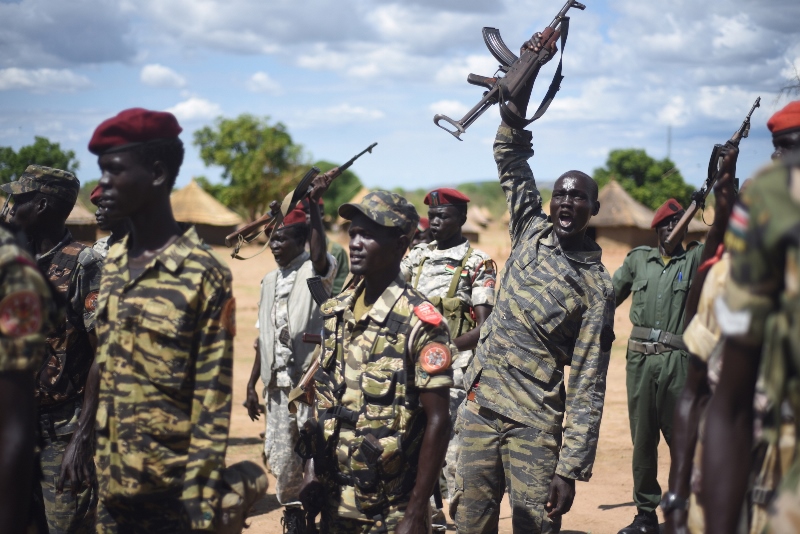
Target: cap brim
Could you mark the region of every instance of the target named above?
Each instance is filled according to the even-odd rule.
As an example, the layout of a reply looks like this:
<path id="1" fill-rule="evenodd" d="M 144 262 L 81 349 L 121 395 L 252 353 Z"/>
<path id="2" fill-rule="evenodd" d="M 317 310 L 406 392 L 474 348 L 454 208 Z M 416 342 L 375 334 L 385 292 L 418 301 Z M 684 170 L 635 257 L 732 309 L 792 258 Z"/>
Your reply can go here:
<path id="1" fill-rule="evenodd" d="M 371 220 L 373 220 L 373 218 L 369 212 L 365 208 L 359 204 L 353 203 L 345 203 L 339 207 L 338 212 L 339 215 L 346 220 L 352 221 L 353 218 L 360 213 L 366 216 Z"/>
<path id="2" fill-rule="evenodd" d="M 21 184 L 17 181 L 11 182 L 0 185 L 0 189 L 6 193 L 13 195 L 17 194 L 21 194 L 24 192 Z"/>

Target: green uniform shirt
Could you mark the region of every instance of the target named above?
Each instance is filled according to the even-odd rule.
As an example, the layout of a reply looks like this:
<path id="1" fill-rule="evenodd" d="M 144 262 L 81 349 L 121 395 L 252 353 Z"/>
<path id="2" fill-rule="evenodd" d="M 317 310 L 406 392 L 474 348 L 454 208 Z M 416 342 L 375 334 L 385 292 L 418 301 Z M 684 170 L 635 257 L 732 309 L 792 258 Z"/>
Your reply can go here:
<path id="1" fill-rule="evenodd" d="M 629 252 L 622 266 L 614 273 L 613 280 L 617 307 L 630 295 L 633 294 L 629 320 L 636 326 L 658 329 L 678 335 L 682 335 L 684 330 L 685 304 L 687 293 L 697 269 L 704 245 L 694 242 L 689 245 L 689 249 L 672 257 L 666 266 L 657 247 L 638 247 Z"/>
<path id="2" fill-rule="evenodd" d="M 542 210 L 542 200 L 527 161 L 533 155 L 530 132 L 501 126 L 498 130 L 494 146 L 494 155 L 510 212 L 511 254 L 501 274 L 494 310 L 482 328 L 476 354 L 465 375 L 465 383 L 474 384 L 476 379 L 481 380 L 474 399 L 482 406 L 525 425 L 558 435 L 564 431 L 556 474 L 580 480 L 589 480 L 595 456 L 603 407 L 610 350 L 613 339 L 614 293 L 609 274 L 602 265 L 600 248 L 587 236 L 582 252 L 563 251 L 553 233 L 553 225 Z M 571 365 L 568 385 L 564 384 L 564 365 Z"/>
<path id="3" fill-rule="evenodd" d="M 230 415 L 235 303 L 232 295 L 230 271 L 191 227 L 150 262 L 137 278 L 131 280 L 128 263 L 128 237 L 111 247 L 103 270 L 97 317 L 99 344 L 97 358 L 100 374 L 99 402 L 95 430 L 97 438 L 96 455 L 100 500 L 110 502 L 120 499 L 138 499 L 164 503 L 165 508 L 174 509 L 174 500 L 179 500 L 188 514 L 192 529 L 211 530 L 215 508 L 219 507 L 220 472 L 224 465 Z"/>
<path id="4" fill-rule="evenodd" d="M 349 267 L 349 253 L 344 247 L 326 237 L 328 253 L 332 255 L 337 261 L 337 268 L 335 277 L 333 283 L 331 296 L 339 295 L 350 272 Z"/>

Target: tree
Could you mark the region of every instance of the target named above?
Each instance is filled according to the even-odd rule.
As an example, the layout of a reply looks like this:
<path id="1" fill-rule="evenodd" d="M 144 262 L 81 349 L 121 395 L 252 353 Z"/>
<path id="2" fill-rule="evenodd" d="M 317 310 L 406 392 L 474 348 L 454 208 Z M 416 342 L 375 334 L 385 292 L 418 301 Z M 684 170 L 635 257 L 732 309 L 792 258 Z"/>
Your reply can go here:
<path id="1" fill-rule="evenodd" d="M 16 153 L 11 147 L 0 147 L 0 183 L 7 183 L 18 178 L 29 164 L 36 164 L 65 170 L 75 173 L 80 166 L 73 150 L 62 150 L 59 143 L 53 143 L 44 137 L 36 136 L 34 144 L 21 147 Z"/>
<path id="2" fill-rule="evenodd" d="M 670 159 L 655 160 L 642 149 L 619 149 L 610 151 L 605 167 L 594 169 L 593 177 L 601 188 L 614 178 L 634 199 L 652 209 L 656 209 L 664 202 L 670 198 L 674 198 L 686 207 L 690 201 L 690 196 L 694 190 L 692 186 L 686 184 L 680 172 Z"/>
<path id="3" fill-rule="evenodd" d="M 348 169 L 344 173 L 334 180 L 329 188 L 322 197 L 326 205 L 326 213 L 330 213 L 335 218 L 338 207 L 352 199 L 361 189 L 364 186 L 355 173 Z M 338 165 L 328 161 L 320 160 L 313 164 L 324 173 Z"/>
<path id="4" fill-rule="evenodd" d="M 248 114 L 243 114 L 234 119 L 218 118 L 214 127 L 204 127 L 194 133 L 194 144 L 200 148 L 200 155 L 206 166 L 215 165 L 223 168 L 222 176 L 228 187 L 214 189 L 221 202 L 231 208 L 244 210 L 251 220 L 265 213 L 271 200 L 279 200 L 294 187 L 303 171 L 303 160 L 302 147 L 294 142 L 282 123 L 270 124 L 267 117 L 261 118 Z"/>

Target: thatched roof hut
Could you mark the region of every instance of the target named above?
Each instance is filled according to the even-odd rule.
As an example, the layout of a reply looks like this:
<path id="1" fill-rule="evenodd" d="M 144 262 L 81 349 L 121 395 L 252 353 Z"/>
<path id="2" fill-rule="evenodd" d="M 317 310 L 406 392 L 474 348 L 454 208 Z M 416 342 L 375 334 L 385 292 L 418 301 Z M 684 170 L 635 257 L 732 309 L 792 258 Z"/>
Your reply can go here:
<path id="1" fill-rule="evenodd" d="M 66 221 L 66 225 L 75 240 L 82 242 L 87 243 L 94 243 L 97 238 L 97 224 L 94 214 L 86 208 L 80 200 L 77 200 L 74 207 Z"/>
<path id="2" fill-rule="evenodd" d="M 234 231 L 236 227 L 244 223 L 243 219 L 237 214 L 222 204 L 199 186 L 193 179 L 188 185 L 172 194 L 170 199 L 175 219 L 179 222 L 194 225 L 199 235 L 206 243 L 216 245 L 223 245 L 225 236 Z"/>

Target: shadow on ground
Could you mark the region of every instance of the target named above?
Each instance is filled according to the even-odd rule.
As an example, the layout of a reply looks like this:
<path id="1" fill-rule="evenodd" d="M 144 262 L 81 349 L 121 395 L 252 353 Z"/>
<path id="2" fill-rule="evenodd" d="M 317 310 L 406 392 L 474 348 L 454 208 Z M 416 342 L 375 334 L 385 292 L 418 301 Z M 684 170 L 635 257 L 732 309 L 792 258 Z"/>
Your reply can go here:
<path id="1" fill-rule="evenodd" d="M 255 445 L 263 443 L 263 439 L 258 437 L 229 437 L 228 446 L 234 446 Z"/>
<path id="2" fill-rule="evenodd" d="M 278 501 L 276 495 L 272 494 L 267 494 L 253 505 L 248 516 L 250 517 L 254 517 L 272 512 L 283 507 Z"/>
<path id="3" fill-rule="evenodd" d="M 624 503 L 614 504 L 600 505 L 599 504 L 598 509 L 605 511 L 605 510 L 609 510 L 624 507 L 635 507 L 635 503 L 633 502 L 628 502 Z"/>

